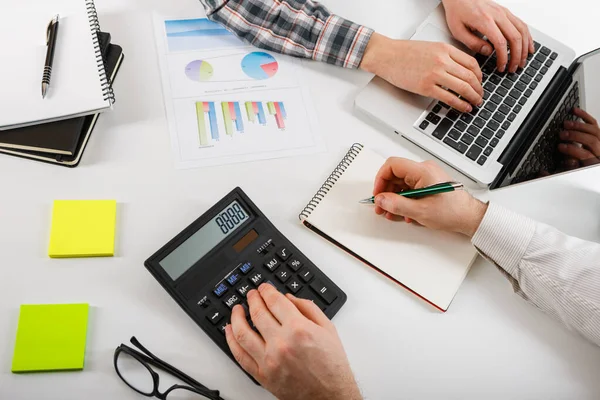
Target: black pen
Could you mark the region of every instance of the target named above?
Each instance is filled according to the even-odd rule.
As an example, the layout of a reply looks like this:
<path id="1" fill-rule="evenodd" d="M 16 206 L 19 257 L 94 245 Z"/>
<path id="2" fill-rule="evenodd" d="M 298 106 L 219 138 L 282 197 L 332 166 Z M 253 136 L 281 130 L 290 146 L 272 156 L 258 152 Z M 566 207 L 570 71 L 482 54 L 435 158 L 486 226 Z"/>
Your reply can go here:
<path id="1" fill-rule="evenodd" d="M 59 15 L 56 15 L 50 22 L 47 27 L 47 51 L 45 63 L 43 72 L 42 85 L 42 97 L 45 98 L 50 85 L 51 76 L 52 72 L 53 61 L 57 39 L 59 23 Z"/>

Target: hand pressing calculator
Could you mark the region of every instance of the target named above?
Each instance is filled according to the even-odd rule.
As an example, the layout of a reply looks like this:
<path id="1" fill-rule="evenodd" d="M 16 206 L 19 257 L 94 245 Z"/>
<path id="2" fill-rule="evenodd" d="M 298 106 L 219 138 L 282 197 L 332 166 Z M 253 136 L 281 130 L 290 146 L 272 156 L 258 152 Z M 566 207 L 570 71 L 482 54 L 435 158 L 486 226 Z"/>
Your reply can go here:
<path id="1" fill-rule="evenodd" d="M 291 293 L 298 297 L 314 301 L 329 318 L 333 317 L 347 300 L 346 294 L 337 286 L 284 236 L 274 226 L 239 187 L 231 192 L 147 260 L 145 266 L 163 287 L 184 310 L 230 358 L 235 361 L 225 340 L 225 327 L 230 321 L 231 309 L 238 304 L 244 305 L 250 323 L 246 294 L 264 282 L 272 283 L 281 293 Z"/>

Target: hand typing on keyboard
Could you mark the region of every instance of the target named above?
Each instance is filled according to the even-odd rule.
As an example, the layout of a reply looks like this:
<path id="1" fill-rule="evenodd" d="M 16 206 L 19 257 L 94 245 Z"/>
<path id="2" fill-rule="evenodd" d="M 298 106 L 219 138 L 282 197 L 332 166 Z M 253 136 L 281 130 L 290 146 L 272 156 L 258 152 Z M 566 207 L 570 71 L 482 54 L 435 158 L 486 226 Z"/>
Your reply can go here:
<path id="1" fill-rule="evenodd" d="M 569 157 L 567 161 L 567 166 L 571 168 L 576 168 L 580 166 L 587 166 L 600 163 L 600 127 L 596 119 L 584 110 L 576 108 L 573 111 L 573 115 L 583 120 L 583 122 L 566 120 L 564 124 L 565 129 L 560 135 L 560 139 L 566 142 L 559 144 L 559 151 Z"/>
<path id="2" fill-rule="evenodd" d="M 488 38 L 495 48 L 497 55 L 497 67 L 500 72 L 504 72 L 508 63 L 508 72 L 515 72 L 518 67 L 525 67 L 528 53 L 534 53 L 534 44 L 527 25 L 505 8 L 489 0 L 443 0 L 449 28 L 454 36 L 472 50 L 487 56 L 491 55 L 492 49 L 487 42 L 479 37 L 476 31 Z M 509 57 L 508 48 L 510 48 L 510 61 Z"/>
<path id="3" fill-rule="evenodd" d="M 392 220 L 404 219 L 407 223 L 413 221 L 432 229 L 461 233 L 472 237 L 479 226 L 488 207 L 465 191 L 458 191 L 430 196 L 418 199 L 410 199 L 394 194 L 402 190 L 418 188 L 445 182 L 452 181 L 445 171 L 433 161 L 428 161 L 420 163 L 401 158 L 389 158 L 381 168 L 376 177 L 374 189 L 376 213 Z"/>
<path id="4" fill-rule="evenodd" d="M 473 105 L 480 105 L 483 99 L 482 73 L 476 59 L 448 44 L 429 42 L 396 40 L 374 33 L 367 46 L 360 68 L 377 75 L 396 86 L 414 93 L 440 100 L 458 110 L 465 112 L 470 112 Z M 449 88 L 451 92 L 441 87 Z M 462 96 L 464 100 L 457 96 Z"/>
<path id="5" fill-rule="evenodd" d="M 262 385 L 280 400 L 361 400 L 361 395 L 350 368 L 346 355 L 334 325 L 313 302 L 297 298 L 288 293 L 286 297 L 269 284 L 262 284 L 259 289 L 250 291 L 247 296 L 251 319 L 259 333 L 252 329 L 247 321 L 244 308 L 238 304 L 232 311 L 231 324 L 226 327 L 226 338 L 233 355 L 240 365 Z"/>

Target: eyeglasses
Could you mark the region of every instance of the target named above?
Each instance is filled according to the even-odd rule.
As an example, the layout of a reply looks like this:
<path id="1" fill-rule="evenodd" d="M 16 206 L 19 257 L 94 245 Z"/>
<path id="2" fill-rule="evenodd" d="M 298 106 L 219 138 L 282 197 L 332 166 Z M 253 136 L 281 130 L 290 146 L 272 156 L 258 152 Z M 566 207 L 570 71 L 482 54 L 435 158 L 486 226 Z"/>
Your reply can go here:
<path id="1" fill-rule="evenodd" d="M 130 341 L 139 351 L 124 344 L 116 348 L 114 355 L 114 366 L 116 371 L 119 376 L 130 388 L 143 395 L 149 397 L 155 397 L 162 400 L 191 399 L 196 400 L 208 399 L 211 400 L 223 400 L 219 395 L 219 391 L 210 390 L 186 374 L 158 358 L 148 350 L 133 336 Z M 154 371 L 154 367 L 166 372 L 184 382 L 187 385 L 182 385 L 176 384 L 172 386 L 163 393 L 159 392 L 159 374 Z"/>

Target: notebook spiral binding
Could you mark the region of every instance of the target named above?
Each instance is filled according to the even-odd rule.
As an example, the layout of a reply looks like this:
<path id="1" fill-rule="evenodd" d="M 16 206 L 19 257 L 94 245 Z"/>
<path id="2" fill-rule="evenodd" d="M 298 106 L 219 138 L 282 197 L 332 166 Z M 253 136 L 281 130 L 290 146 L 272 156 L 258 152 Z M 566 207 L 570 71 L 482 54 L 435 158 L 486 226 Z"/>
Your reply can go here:
<path id="1" fill-rule="evenodd" d="M 97 11 L 93 0 L 85 0 L 92 37 L 96 58 L 99 75 L 103 91 L 105 101 L 109 101 L 111 105 L 115 102 L 115 97 L 110 80 L 105 71 L 105 63 L 100 48 L 100 41 L 98 37 L 98 33 L 100 30 L 100 26 Z"/>
<path id="2" fill-rule="evenodd" d="M 325 196 L 332 188 L 335 183 L 340 179 L 342 175 L 348 168 L 364 147 L 361 143 L 354 143 L 343 158 L 326 180 L 307 205 L 299 215 L 300 222 L 308 218 Z"/>

